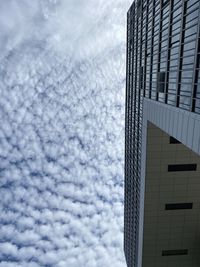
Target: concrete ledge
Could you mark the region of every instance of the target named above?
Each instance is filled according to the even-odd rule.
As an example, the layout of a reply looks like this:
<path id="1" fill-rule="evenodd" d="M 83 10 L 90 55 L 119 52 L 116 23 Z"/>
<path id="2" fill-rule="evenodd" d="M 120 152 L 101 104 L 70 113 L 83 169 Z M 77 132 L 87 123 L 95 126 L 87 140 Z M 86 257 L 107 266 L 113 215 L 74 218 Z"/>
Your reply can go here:
<path id="1" fill-rule="evenodd" d="M 171 106 L 155 101 L 148 99 L 144 98 L 144 105 L 143 122 L 146 126 L 146 121 L 150 121 L 158 127 L 170 135 L 174 137 L 193 151 L 199 155 L 200 155 L 200 115 L 190 112 Z"/>

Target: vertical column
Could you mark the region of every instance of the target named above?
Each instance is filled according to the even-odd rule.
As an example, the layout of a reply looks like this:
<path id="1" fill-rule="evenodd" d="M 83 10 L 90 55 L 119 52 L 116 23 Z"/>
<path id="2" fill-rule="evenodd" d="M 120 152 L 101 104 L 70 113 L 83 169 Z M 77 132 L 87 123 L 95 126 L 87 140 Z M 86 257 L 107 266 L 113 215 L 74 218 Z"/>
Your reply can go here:
<path id="1" fill-rule="evenodd" d="M 145 56 L 144 58 L 143 75 L 143 89 L 144 87 L 143 95 L 145 98 L 146 94 L 146 82 L 147 72 L 146 74 L 147 70 L 147 48 L 148 32 L 148 26 L 149 10 L 149 0 L 147 0 L 146 3 L 146 9 L 145 18 L 146 16 L 145 25 L 145 34 L 144 39 L 145 43 L 144 52 Z"/>
<path id="2" fill-rule="evenodd" d="M 200 103 L 198 105 L 195 104 L 197 103 L 196 99 L 197 93 L 197 89 L 198 77 L 200 72 L 199 68 L 200 62 L 200 1 L 199 3 L 198 20 L 198 25 L 196 39 L 195 57 L 194 68 L 193 72 L 192 87 L 191 105 L 190 110 L 193 112 L 195 112 L 195 107 L 198 106 L 199 111 L 197 112 L 200 113 Z M 200 100 L 198 101 L 200 102 Z"/>
<path id="3" fill-rule="evenodd" d="M 163 15 L 162 17 L 163 13 L 162 6 L 163 0 L 160 0 L 160 11 L 159 26 L 159 30 L 158 45 L 158 54 L 157 69 L 157 73 L 161 72 L 160 71 L 160 67 L 161 55 L 161 46 L 162 30 L 162 19 Z M 159 97 L 158 87 L 157 86 L 156 96 L 156 100 L 158 101 Z"/>
<path id="4" fill-rule="evenodd" d="M 168 96 L 169 80 L 170 63 L 171 46 L 172 32 L 172 13 L 174 0 L 172 0 L 170 1 L 169 14 L 169 22 L 168 37 L 167 54 L 167 61 L 166 68 L 165 85 L 165 102 L 166 104 L 168 100 Z"/>
<path id="5" fill-rule="evenodd" d="M 178 72 L 176 86 L 177 89 L 176 94 L 176 106 L 179 107 L 180 101 L 180 95 L 181 81 L 182 67 L 183 59 L 183 55 L 184 41 L 185 31 L 183 30 L 185 23 L 187 8 L 187 2 L 184 0 L 182 0 L 182 8 L 181 25 L 181 33 L 179 47 L 179 56 L 178 61 L 179 59 L 178 68 Z"/>
<path id="6" fill-rule="evenodd" d="M 152 8 L 152 16 L 151 31 L 151 44 L 150 59 L 150 74 L 149 89 L 149 98 L 151 98 L 152 94 L 152 80 L 153 64 L 153 51 L 154 35 L 154 30 L 155 14 L 155 6 L 156 0 L 151 1 L 153 2 L 152 5 L 153 5 Z"/>

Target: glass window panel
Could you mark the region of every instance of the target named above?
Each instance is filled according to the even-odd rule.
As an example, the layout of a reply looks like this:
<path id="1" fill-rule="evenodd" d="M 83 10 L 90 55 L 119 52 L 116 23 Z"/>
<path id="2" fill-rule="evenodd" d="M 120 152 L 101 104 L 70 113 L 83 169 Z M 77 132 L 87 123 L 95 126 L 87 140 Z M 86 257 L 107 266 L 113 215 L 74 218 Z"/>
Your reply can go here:
<path id="1" fill-rule="evenodd" d="M 192 85 L 192 77 L 183 78 L 182 76 L 181 81 L 181 83 L 191 83 Z"/>
<path id="2" fill-rule="evenodd" d="M 159 101 L 164 102 L 165 98 L 165 93 L 159 92 Z"/>
<path id="3" fill-rule="evenodd" d="M 170 60 L 173 60 L 178 59 L 179 55 L 177 54 L 173 54 L 170 56 Z"/>
<path id="4" fill-rule="evenodd" d="M 200 83 L 198 83 L 197 86 L 197 93 L 199 99 L 200 97 Z"/>
<path id="5" fill-rule="evenodd" d="M 180 30 L 179 33 L 175 34 L 176 35 L 173 34 L 172 36 L 171 43 L 179 42 L 180 38 Z"/>
<path id="6" fill-rule="evenodd" d="M 190 21 L 196 18 L 197 16 L 198 18 L 198 14 L 199 10 L 197 9 L 192 12 L 193 13 L 187 14 L 186 18 L 186 22 L 189 21 Z"/>
<path id="7" fill-rule="evenodd" d="M 190 35 L 195 34 L 196 36 L 197 32 L 197 29 L 198 25 L 195 25 L 185 30 L 185 37 L 186 37 Z"/>
<path id="8" fill-rule="evenodd" d="M 178 16 L 173 18 L 173 23 L 175 23 L 179 21 L 181 22 L 181 14 Z"/>
<path id="9" fill-rule="evenodd" d="M 187 6 L 187 11 L 188 13 L 199 8 L 199 3 L 197 2 L 193 2 L 194 1 L 189 0 L 191 1 L 187 1 L 190 2 L 190 5 Z M 192 2 L 194 3 L 192 5 Z"/>
<path id="10" fill-rule="evenodd" d="M 191 94 L 192 88 L 192 84 L 186 83 L 188 84 L 185 83 L 184 85 L 182 82 L 180 89 L 180 91 L 185 92 L 190 92 Z"/>
<path id="11" fill-rule="evenodd" d="M 181 15 L 182 11 L 182 9 L 178 8 L 173 12 L 173 18 L 175 18 Z"/>
<path id="12" fill-rule="evenodd" d="M 186 36 L 184 40 L 186 42 L 196 42 L 196 34 L 194 35 Z"/>
<path id="13" fill-rule="evenodd" d="M 188 7 L 192 6 L 197 3 L 199 4 L 199 0 L 188 0 L 187 4 L 187 8 Z"/>
<path id="14" fill-rule="evenodd" d="M 196 107 L 200 109 L 200 98 L 198 99 L 196 99 Z"/>
<path id="15" fill-rule="evenodd" d="M 160 69 L 165 69 L 166 67 L 166 62 L 161 62 L 160 65 Z"/>
<path id="16" fill-rule="evenodd" d="M 196 107 L 195 109 L 195 113 L 196 113 L 200 114 L 200 108 Z"/>
<path id="17" fill-rule="evenodd" d="M 188 110 L 190 109 L 190 105 L 189 104 L 185 104 L 182 102 L 180 102 L 179 107 L 183 109 Z"/>
<path id="18" fill-rule="evenodd" d="M 168 28 L 164 29 L 166 30 L 162 30 L 162 36 L 168 35 Z"/>
<path id="19" fill-rule="evenodd" d="M 159 11 L 155 13 L 155 22 L 157 23 L 159 21 L 160 17 L 160 9 Z"/>
<path id="20" fill-rule="evenodd" d="M 176 95 L 176 90 L 168 88 L 168 92 L 169 96 L 171 93 L 172 95 Z"/>
<path id="21" fill-rule="evenodd" d="M 170 71 L 176 71 L 177 70 L 177 66 L 170 66 Z"/>
<path id="22" fill-rule="evenodd" d="M 179 29 L 180 29 L 181 23 L 181 21 L 178 21 L 172 25 L 172 30 Z"/>
<path id="23" fill-rule="evenodd" d="M 178 59 L 174 60 L 170 60 L 170 66 L 177 66 L 178 64 Z"/>
<path id="24" fill-rule="evenodd" d="M 196 49 L 195 48 L 195 42 L 187 42 L 189 43 L 185 43 L 184 46 L 184 50 Z"/>
<path id="25" fill-rule="evenodd" d="M 195 49 L 185 50 L 185 46 L 184 49 L 183 56 L 186 57 L 184 56 L 194 55 L 195 53 Z"/>
<path id="26" fill-rule="evenodd" d="M 183 71 L 192 71 L 194 69 L 189 65 L 183 65 L 182 68 Z"/>
<path id="27" fill-rule="evenodd" d="M 162 0 L 162 5 L 164 6 L 168 4 L 169 4 L 170 1 L 168 0 Z"/>
<path id="28" fill-rule="evenodd" d="M 163 10 L 163 17 L 166 17 L 169 13 L 169 6 L 166 6 Z"/>
<path id="29" fill-rule="evenodd" d="M 154 37 L 154 43 L 158 41 L 158 37 L 160 36 L 156 35 Z"/>
<path id="30" fill-rule="evenodd" d="M 182 7 L 182 1 L 180 0 L 179 1 L 175 1 L 174 6 L 174 10 L 179 8 Z"/>
<path id="31" fill-rule="evenodd" d="M 176 21 L 181 21 L 181 14 L 177 16 L 178 17 L 173 18 L 173 23 L 178 22 Z"/>
<path id="32" fill-rule="evenodd" d="M 161 43 L 161 50 L 166 50 L 168 45 L 167 40 L 166 41 Z"/>
<path id="33" fill-rule="evenodd" d="M 177 72 L 169 72 L 169 78 L 177 78 Z"/>
<path id="34" fill-rule="evenodd" d="M 193 71 L 182 71 L 181 76 L 183 77 L 181 78 L 192 77 L 193 75 Z"/>
<path id="35" fill-rule="evenodd" d="M 176 83 L 169 82 L 168 85 L 169 90 L 174 90 L 172 91 L 176 90 Z"/>
<path id="36" fill-rule="evenodd" d="M 186 19 L 185 29 L 186 28 L 188 28 L 192 26 L 193 25 L 197 24 L 198 22 L 198 16 L 192 19 L 190 17 L 190 20 L 187 16 Z"/>
<path id="37" fill-rule="evenodd" d="M 165 84 L 165 77 L 166 73 L 164 72 L 160 72 L 158 73 L 157 84 L 157 88 L 158 92 L 164 92 Z"/>
<path id="38" fill-rule="evenodd" d="M 178 55 L 179 50 L 179 46 L 176 46 L 172 45 L 171 50 L 171 55 L 176 54 Z M 177 44 L 177 43 L 176 42 L 176 44 Z"/>
<path id="39" fill-rule="evenodd" d="M 172 35 L 171 33 L 172 36 L 176 35 L 180 36 L 180 27 L 178 28 L 172 29 Z"/>
<path id="40" fill-rule="evenodd" d="M 166 17 L 163 17 L 162 21 L 163 27 L 163 29 L 166 24 L 168 28 L 169 21 L 169 17 L 168 16 L 164 16 Z"/>
<path id="41" fill-rule="evenodd" d="M 157 0 L 156 7 L 155 5 L 155 9 L 156 13 L 158 11 L 160 11 L 160 0 Z"/>
<path id="42" fill-rule="evenodd" d="M 183 60 L 183 65 L 187 64 L 192 65 L 194 62 L 194 56 L 186 56 L 188 57 L 184 57 Z"/>
<path id="43" fill-rule="evenodd" d="M 186 98 L 188 99 L 189 103 L 188 103 L 190 106 L 191 98 L 191 93 L 187 92 L 182 92 L 181 95 L 181 97 Z M 185 102 L 184 104 L 186 104 Z"/>
<path id="44" fill-rule="evenodd" d="M 176 84 L 177 77 L 170 77 L 169 79 L 169 83 Z M 177 74 L 177 73 L 176 72 L 176 74 Z"/>
<path id="45" fill-rule="evenodd" d="M 151 99 L 156 99 L 156 94 L 157 94 L 155 90 L 153 91 L 152 89 L 151 95 Z"/>
<path id="46" fill-rule="evenodd" d="M 162 72 L 166 71 L 166 65 L 165 63 L 164 67 L 160 67 L 160 71 Z"/>
<path id="47" fill-rule="evenodd" d="M 166 62 L 167 60 L 167 51 L 165 51 L 161 53 L 160 56 L 160 61 L 162 62 Z"/>
<path id="48" fill-rule="evenodd" d="M 173 105 L 175 105 L 176 101 L 176 94 L 174 94 L 168 93 L 167 103 Z"/>

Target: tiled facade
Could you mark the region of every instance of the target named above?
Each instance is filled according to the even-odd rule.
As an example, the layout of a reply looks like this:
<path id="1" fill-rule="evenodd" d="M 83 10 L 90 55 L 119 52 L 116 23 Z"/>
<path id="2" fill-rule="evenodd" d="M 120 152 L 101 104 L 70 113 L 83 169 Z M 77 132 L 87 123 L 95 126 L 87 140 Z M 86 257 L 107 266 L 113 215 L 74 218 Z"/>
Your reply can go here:
<path id="1" fill-rule="evenodd" d="M 148 122 L 147 139 L 147 144 L 146 148 L 147 152 L 146 163 L 145 186 L 145 201 L 144 212 L 143 235 L 142 267 L 196 267 L 200 266 L 200 258 L 198 241 L 200 230 L 199 210 L 200 202 L 200 157 L 184 145 L 180 143 L 170 143 L 170 136 L 164 131 L 157 127 L 153 124 Z"/>
<path id="2" fill-rule="evenodd" d="M 124 247 L 127 265 L 129 267 L 142 267 L 142 262 L 143 226 L 144 220 L 145 196 L 146 157 L 147 151 L 146 144 L 148 120 L 170 135 L 175 137 L 192 150 L 200 155 L 200 49 L 200 0 L 140 0 L 136 0 L 132 5 L 127 14 L 127 70 L 126 93 L 125 151 L 125 202 L 124 225 Z"/>

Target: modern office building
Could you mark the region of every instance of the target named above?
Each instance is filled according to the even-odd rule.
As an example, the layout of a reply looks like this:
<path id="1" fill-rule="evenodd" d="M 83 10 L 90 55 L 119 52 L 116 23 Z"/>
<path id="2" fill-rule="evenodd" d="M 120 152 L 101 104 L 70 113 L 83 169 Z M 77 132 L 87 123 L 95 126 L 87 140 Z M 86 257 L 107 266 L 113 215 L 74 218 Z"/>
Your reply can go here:
<path id="1" fill-rule="evenodd" d="M 200 267 L 200 0 L 135 0 L 127 13 L 127 65 L 126 98 L 125 147 L 125 199 L 124 222 L 124 249 L 128 267 Z"/>

